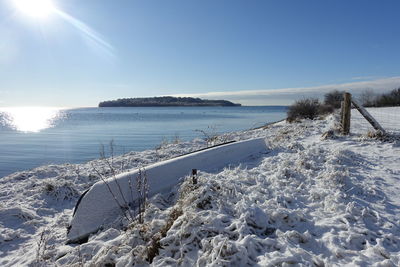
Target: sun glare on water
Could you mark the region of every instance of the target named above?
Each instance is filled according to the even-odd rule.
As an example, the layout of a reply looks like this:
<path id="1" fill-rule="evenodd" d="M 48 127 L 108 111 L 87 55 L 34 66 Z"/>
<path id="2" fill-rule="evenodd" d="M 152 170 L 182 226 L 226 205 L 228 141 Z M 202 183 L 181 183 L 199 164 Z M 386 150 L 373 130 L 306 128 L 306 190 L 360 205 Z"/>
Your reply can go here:
<path id="1" fill-rule="evenodd" d="M 53 120 L 59 116 L 60 112 L 60 108 L 38 107 L 13 107 L 11 108 L 1 108 L 0 111 L 1 118 L 3 118 L 0 124 L 3 124 L 18 131 L 25 132 L 38 132 L 44 129 L 51 127 Z"/>

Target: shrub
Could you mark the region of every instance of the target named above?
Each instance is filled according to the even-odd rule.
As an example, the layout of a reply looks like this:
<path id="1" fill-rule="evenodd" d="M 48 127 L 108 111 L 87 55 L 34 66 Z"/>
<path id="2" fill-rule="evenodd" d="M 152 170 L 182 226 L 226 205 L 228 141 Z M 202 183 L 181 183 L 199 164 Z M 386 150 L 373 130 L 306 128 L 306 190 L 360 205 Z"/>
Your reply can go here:
<path id="1" fill-rule="evenodd" d="M 317 117 L 320 113 L 320 108 L 321 104 L 320 104 L 318 99 L 309 98 L 307 99 L 299 100 L 289 107 L 287 113 L 287 122 L 291 122 L 295 121 L 299 119 L 313 119 Z"/>
<path id="2" fill-rule="evenodd" d="M 400 88 L 396 89 L 395 89 L 390 92 L 386 94 L 384 94 L 378 97 L 376 101 L 374 106 L 380 107 L 385 106 L 399 106 L 400 104 Z"/>
<path id="3" fill-rule="evenodd" d="M 319 106 L 319 110 L 318 111 L 320 115 L 329 114 L 334 112 L 335 108 L 331 105 L 328 105 L 324 104 Z"/>
<path id="4" fill-rule="evenodd" d="M 215 145 L 216 145 L 216 143 L 217 139 L 218 141 L 219 135 L 217 132 L 217 126 L 215 125 L 210 125 L 212 126 L 207 126 L 207 130 L 196 129 L 195 132 L 197 132 L 201 133 L 204 137 L 204 139 L 207 143 L 207 147 L 209 147 Z"/>
<path id="5" fill-rule="evenodd" d="M 341 107 L 341 103 L 343 100 L 343 94 L 346 92 L 342 91 L 334 90 L 333 91 L 326 93 L 324 97 L 324 104 L 333 106 L 335 108 L 339 108 Z"/>

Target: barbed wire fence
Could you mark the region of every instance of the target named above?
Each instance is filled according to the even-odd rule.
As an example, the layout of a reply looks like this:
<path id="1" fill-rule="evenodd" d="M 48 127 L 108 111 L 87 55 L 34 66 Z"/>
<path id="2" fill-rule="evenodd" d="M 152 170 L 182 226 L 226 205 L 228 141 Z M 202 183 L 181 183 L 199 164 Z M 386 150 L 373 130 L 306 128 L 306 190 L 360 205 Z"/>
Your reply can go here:
<path id="1" fill-rule="evenodd" d="M 385 130 L 389 134 L 395 134 L 400 135 L 400 107 L 392 108 L 394 107 L 387 107 L 373 108 L 369 107 L 371 108 L 366 108 L 369 113 L 374 117 Z M 359 112 L 353 110 L 353 119 L 357 125 L 357 121 L 359 121 L 357 127 L 352 127 L 358 130 L 365 132 L 363 133 L 374 130 L 372 126 L 365 120 L 364 120 L 362 116 Z"/>
<path id="2" fill-rule="evenodd" d="M 373 132 L 380 131 L 384 134 L 398 136 L 400 136 L 400 107 L 365 107 L 360 102 L 353 98 L 350 93 L 345 93 L 343 102 L 342 103 L 342 115 L 341 121 L 343 134 L 348 134 L 351 127 L 351 132 L 357 134 L 367 134 Z M 345 98 L 349 98 L 347 103 Z"/>

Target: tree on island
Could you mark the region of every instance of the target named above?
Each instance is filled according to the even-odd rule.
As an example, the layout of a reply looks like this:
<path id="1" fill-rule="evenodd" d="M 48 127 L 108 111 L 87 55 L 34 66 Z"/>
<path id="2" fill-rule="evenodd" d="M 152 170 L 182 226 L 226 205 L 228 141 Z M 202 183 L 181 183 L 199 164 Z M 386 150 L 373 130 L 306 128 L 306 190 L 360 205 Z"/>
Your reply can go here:
<path id="1" fill-rule="evenodd" d="M 114 100 L 100 102 L 98 107 L 147 107 L 162 106 L 166 107 L 171 106 L 241 106 L 241 104 L 237 104 L 226 100 L 204 100 L 199 98 L 185 97 L 179 97 L 165 96 L 163 97 L 159 97 L 137 98 L 126 98 Z"/>

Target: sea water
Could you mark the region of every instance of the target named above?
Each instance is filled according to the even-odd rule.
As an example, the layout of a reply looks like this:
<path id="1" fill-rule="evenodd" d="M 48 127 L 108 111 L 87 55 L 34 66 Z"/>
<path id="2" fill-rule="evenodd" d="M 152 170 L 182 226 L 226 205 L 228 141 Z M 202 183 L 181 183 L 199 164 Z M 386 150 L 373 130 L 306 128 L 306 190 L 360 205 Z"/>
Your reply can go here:
<path id="1" fill-rule="evenodd" d="M 102 145 L 107 145 L 113 140 L 115 156 L 131 151 L 142 151 L 148 149 L 153 149 L 163 141 L 177 139 L 185 141 L 204 137 L 202 132 L 213 134 L 249 129 L 261 126 L 267 123 L 284 119 L 286 115 L 286 106 L 244 106 L 242 107 L 143 107 L 121 108 L 86 108 L 72 109 L 44 108 L 0 108 L 0 177 L 16 172 L 48 164 L 79 163 L 98 158 Z"/>

